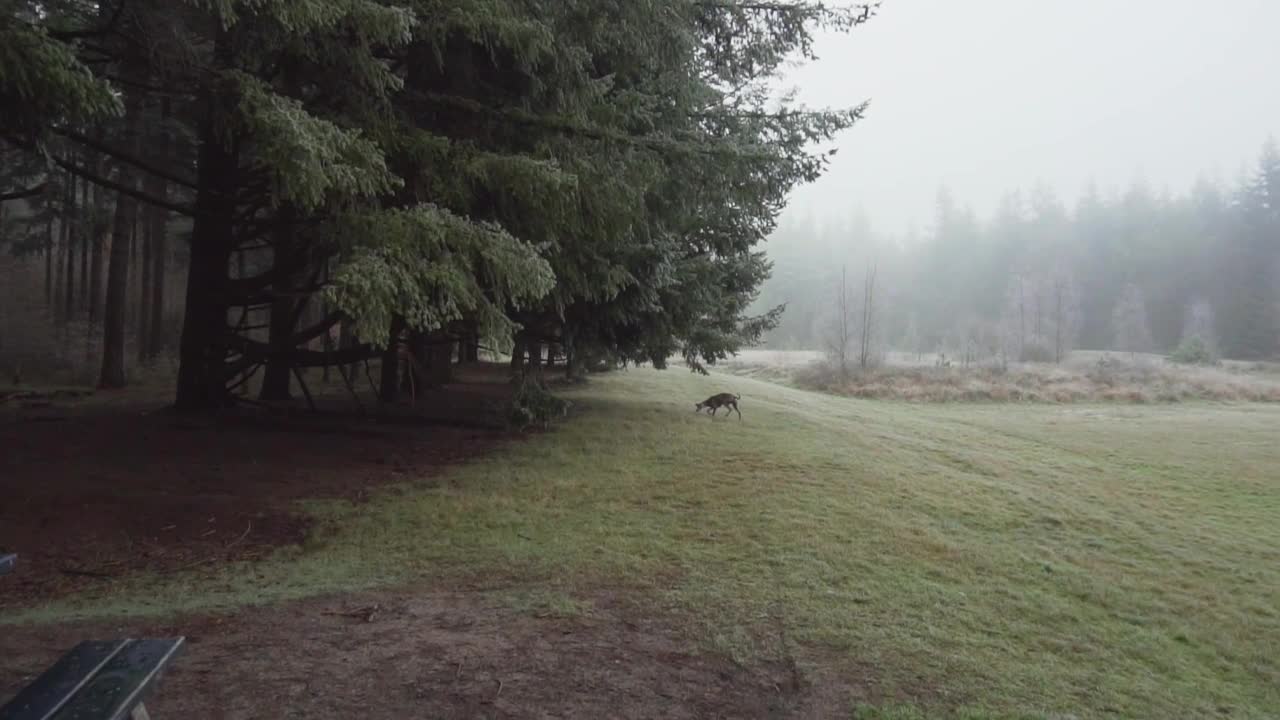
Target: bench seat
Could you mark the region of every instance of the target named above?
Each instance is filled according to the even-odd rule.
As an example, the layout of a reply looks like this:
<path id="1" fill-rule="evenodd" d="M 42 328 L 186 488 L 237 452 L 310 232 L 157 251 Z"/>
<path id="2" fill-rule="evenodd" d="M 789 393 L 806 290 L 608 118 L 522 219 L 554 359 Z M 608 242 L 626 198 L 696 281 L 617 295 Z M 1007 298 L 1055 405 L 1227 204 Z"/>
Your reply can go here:
<path id="1" fill-rule="evenodd" d="M 0 720 L 147 720 L 148 716 L 143 702 L 158 680 L 162 672 L 183 646 L 184 637 L 160 639 L 88 641 L 80 643 L 0 709 Z"/>

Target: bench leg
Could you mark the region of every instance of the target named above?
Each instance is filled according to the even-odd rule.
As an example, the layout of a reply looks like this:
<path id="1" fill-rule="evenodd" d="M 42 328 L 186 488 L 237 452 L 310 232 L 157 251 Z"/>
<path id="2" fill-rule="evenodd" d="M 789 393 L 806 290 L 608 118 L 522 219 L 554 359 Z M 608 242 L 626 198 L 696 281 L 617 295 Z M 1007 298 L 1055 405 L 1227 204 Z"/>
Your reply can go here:
<path id="1" fill-rule="evenodd" d="M 140 703 L 139 705 L 135 707 L 130 716 L 130 720 L 150 720 L 150 716 L 145 707 L 145 705 Z"/>

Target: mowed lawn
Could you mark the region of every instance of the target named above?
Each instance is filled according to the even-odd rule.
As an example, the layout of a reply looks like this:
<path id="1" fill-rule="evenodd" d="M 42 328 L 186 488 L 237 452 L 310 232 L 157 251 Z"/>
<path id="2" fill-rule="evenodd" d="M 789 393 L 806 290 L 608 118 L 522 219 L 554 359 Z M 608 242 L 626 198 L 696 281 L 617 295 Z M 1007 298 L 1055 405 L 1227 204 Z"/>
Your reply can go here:
<path id="1" fill-rule="evenodd" d="M 308 508 L 325 520 L 307 545 L 257 565 L 232 568 L 215 580 L 122 583 L 110 597 L 94 599 L 92 614 L 196 610 L 388 584 L 422 582 L 489 590 L 542 612 L 587 613 L 603 592 L 685 623 L 692 641 L 741 662 L 791 660 L 807 680 L 875 688 L 884 711 L 856 710 L 864 717 L 985 717 L 1280 718 L 1280 407 L 1266 405 L 1066 406 L 894 404 L 829 397 L 738 377 L 700 377 L 675 369 L 617 372 L 566 393 L 576 404 L 568 423 L 436 477 L 382 492 L 370 504 L 318 503 Z M 744 421 L 696 415 L 692 403 L 720 390 L 741 393 Z M 90 611 L 60 603 L 7 619 L 40 623 Z"/>

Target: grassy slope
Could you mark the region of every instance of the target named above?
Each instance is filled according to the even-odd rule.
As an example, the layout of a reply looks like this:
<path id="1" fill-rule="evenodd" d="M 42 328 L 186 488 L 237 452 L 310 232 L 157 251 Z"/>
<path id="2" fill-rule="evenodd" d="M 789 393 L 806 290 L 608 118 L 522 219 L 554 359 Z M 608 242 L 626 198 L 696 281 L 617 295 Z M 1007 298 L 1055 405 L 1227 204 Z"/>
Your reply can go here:
<path id="1" fill-rule="evenodd" d="M 568 426 L 454 471 L 442 482 L 405 487 L 358 509 L 334 503 L 313 508 L 332 522 L 309 546 L 262 566 L 234 569 L 215 581 L 129 587 L 94 601 L 92 613 L 158 612 L 265 601 L 422 577 L 503 587 L 522 602 L 568 613 L 600 588 L 631 588 L 632 597 L 680 611 L 702 642 L 745 659 L 778 653 L 775 628 L 781 622 L 803 668 L 874 674 L 882 690 L 933 705 L 984 709 L 997 716 L 1160 717 L 1275 717 L 1280 698 L 1280 409 L 1268 406 L 913 406 L 825 397 L 747 379 L 640 370 L 602 378 L 574 394 L 581 412 Z M 743 394 L 744 423 L 693 414 L 692 401 L 726 388 Z M 63 606 L 42 608 L 9 620 L 37 622 L 85 612 Z"/>

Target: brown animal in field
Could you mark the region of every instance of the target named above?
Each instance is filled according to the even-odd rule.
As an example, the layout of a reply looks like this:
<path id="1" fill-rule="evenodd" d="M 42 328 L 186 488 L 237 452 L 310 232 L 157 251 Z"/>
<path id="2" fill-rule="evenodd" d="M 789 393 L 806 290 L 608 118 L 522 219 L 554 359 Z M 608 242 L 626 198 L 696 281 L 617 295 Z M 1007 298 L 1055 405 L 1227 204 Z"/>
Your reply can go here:
<path id="1" fill-rule="evenodd" d="M 729 408 L 738 413 L 740 421 L 742 417 L 737 405 L 737 403 L 741 396 L 729 393 L 721 393 L 711 396 L 706 400 L 695 404 L 695 412 L 700 412 L 704 409 L 710 409 L 710 414 L 714 417 L 717 411 L 722 407 Z"/>

